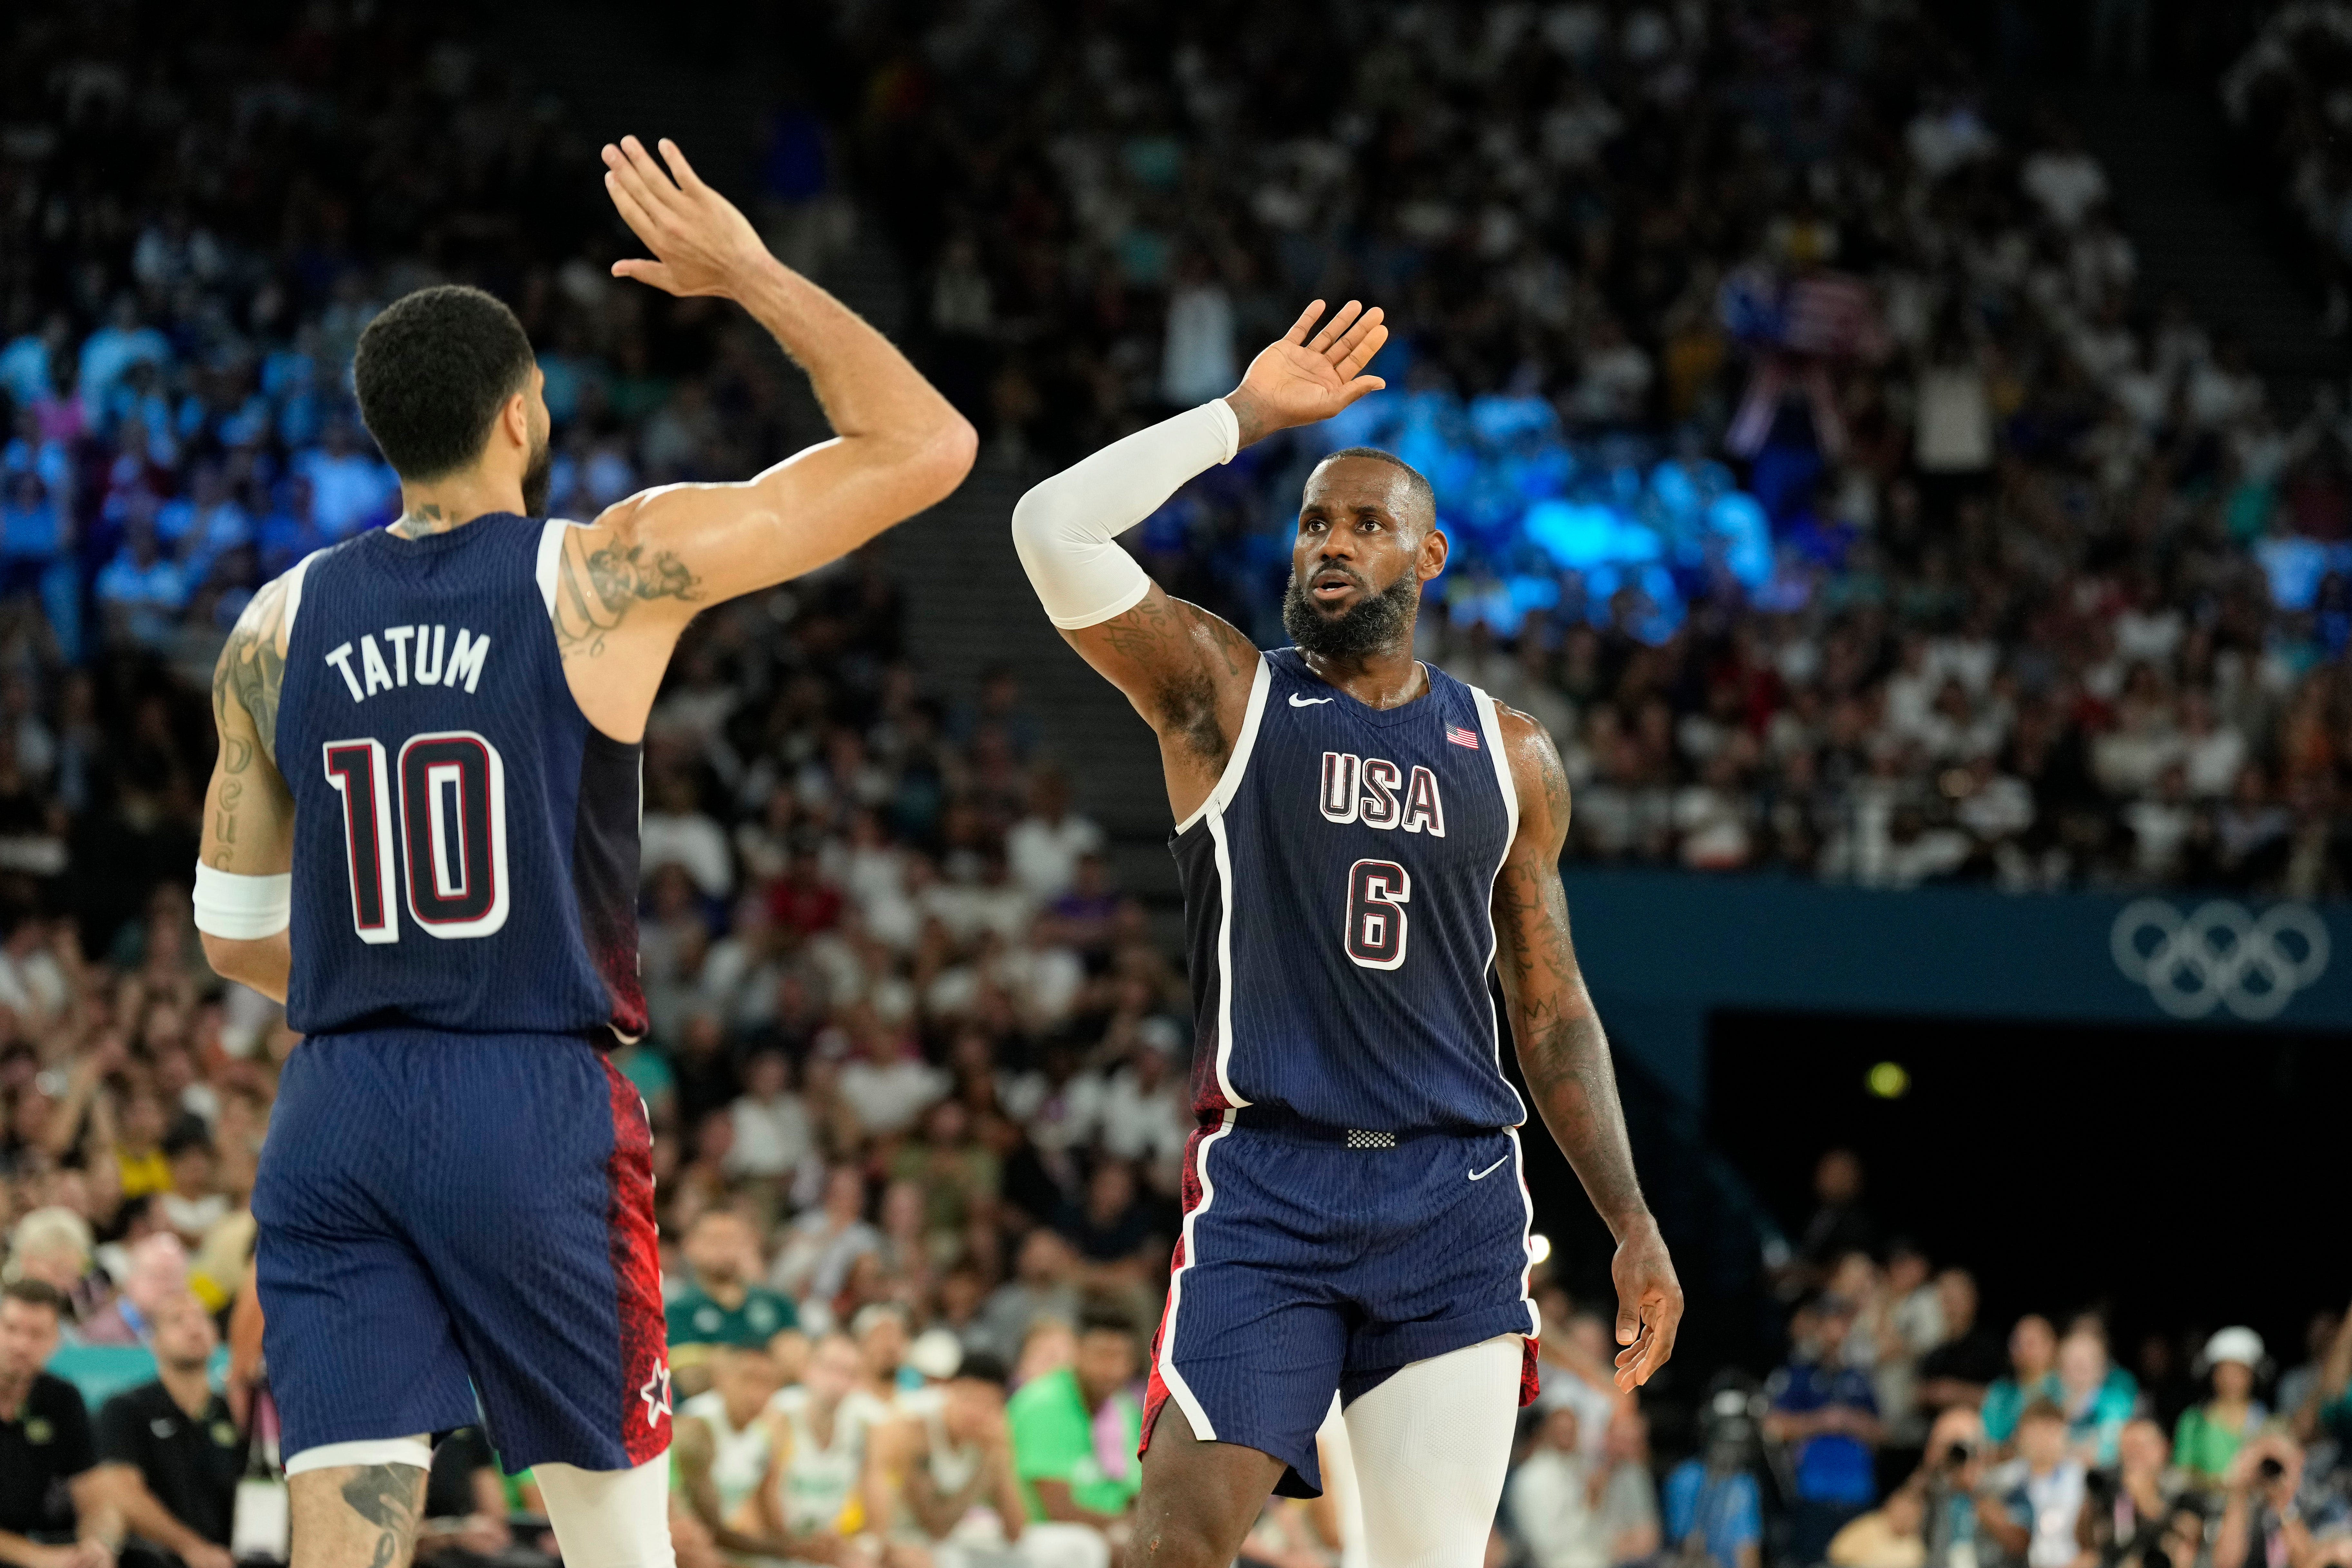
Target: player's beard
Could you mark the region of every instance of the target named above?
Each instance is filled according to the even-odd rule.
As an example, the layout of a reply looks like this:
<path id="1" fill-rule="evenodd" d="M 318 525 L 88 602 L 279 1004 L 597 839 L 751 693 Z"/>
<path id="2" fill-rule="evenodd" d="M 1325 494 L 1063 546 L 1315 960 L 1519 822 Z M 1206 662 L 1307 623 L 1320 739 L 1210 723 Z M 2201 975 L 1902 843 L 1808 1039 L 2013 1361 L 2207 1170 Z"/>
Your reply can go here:
<path id="1" fill-rule="evenodd" d="M 521 483 L 524 515 L 531 517 L 544 517 L 551 483 L 551 445 L 545 431 L 537 434 Z"/>
<path id="2" fill-rule="evenodd" d="M 1298 649 L 1329 658 L 1356 658 L 1409 643 L 1422 588 L 1416 574 L 1408 571 L 1384 590 L 1364 595 L 1337 616 L 1327 616 L 1309 599 L 1295 569 L 1286 586 L 1283 614 L 1284 627 Z"/>

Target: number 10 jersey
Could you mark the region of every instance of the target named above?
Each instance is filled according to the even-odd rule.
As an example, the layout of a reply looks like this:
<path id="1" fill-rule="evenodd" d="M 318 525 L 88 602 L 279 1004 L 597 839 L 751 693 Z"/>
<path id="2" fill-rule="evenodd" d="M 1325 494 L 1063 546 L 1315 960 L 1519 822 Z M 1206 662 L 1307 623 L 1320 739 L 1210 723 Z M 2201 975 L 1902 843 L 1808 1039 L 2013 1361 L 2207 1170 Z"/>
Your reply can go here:
<path id="1" fill-rule="evenodd" d="M 646 1026 L 635 930 L 641 752 L 591 727 L 569 690 L 550 616 L 564 522 L 494 513 L 415 541 L 372 531 L 306 559 L 288 580 L 289 647 L 276 729 L 276 760 L 295 800 L 289 1025 L 306 1035 L 394 1026 L 478 1034 L 538 1033 L 635 1038 Z"/>
<path id="2" fill-rule="evenodd" d="M 1255 1104 L 1330 1128 L 1376 1132 L 1496 1129 L 1523 1122 L 1525 1107 L 1501 1068 L 1499 1019 L 1489 984 L 1496 950 L 1491 902 L 1496 878 L 1517 828 L 1518 808 L 1492 699 L 1428 665 L 1429 692 L 1398 708 L 1376 710 L 1318 678 L 1296 648 L 1262 654 L 1243 725 L 1215 791 L 1171 839 L 1183 880 L 1196 1020 L 1195 1109 L 1205 1116 Z"/>

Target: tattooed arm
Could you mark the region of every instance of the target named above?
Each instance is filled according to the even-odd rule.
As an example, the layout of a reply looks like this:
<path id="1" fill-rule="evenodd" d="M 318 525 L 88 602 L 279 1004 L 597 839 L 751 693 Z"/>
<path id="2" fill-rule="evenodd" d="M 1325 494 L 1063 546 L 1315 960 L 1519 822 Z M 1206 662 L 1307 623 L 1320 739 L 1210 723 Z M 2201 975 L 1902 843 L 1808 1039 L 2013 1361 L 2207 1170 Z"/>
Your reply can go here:
<path id="1" fill-rule="evenodd" d="M 821 289 L 774 260 L 740 211 L 698 178 L 672 142 L 660 143 L 667 171 L 633 137 L 604 150 L 607 194 L 655 258 L 621 260 L 613 270 L 675 295 L 730 298 L 744 308 L 805 371 L 835 435 L 741 483 L 667 485 L 622 500 L 567 541 L 557 580 L 556 627 L 573 691 L 593 722 L 616 739 L 638 737 L 677 634 L 698 607 L 786 581 L 833 561 L 897 522 L 946 498 L 968 472 L 977 447 L 973 429 L 880 333 Z"/>
<path id="2" fill-rule="evenodd" d="M 286 873 L 291 867 L 292 798 L 276 764 L 276 723 L 286 658 L 285 580 L 281 578 L 261 588 L 237 621 L 215 666 L 212 700 L 220 745 L 206 795 L 200 854 L 204 866 L 247 877 Z M 203 932 L 205 952 L 216 972 L 283 1003 L 290 962 L 288 932 L 281 931 L 267 938 L 241 941 Z"/>
<path id="3" fill-rule="evenodd" d="M 1636 1177 L 1607 1041 L 1575 957 L 1559 864 L 1570 811 L 1568 784 L 1556 748 L 1538 721 L 1507 707 L 1500 711 L 1503 738 L 1520 808 L 1518 831 L 1496 881 L 1493 906 L 1499 972 L 1523 1077 L 1540 1115 L 1618 1243 L 1612 1269 L 1620 1301 L 1616 1322 L 1618 1385 L 1629 1389 L 1645 1383 L 1671 1355 L 1685 1301 L 1675 1270 Z"/>

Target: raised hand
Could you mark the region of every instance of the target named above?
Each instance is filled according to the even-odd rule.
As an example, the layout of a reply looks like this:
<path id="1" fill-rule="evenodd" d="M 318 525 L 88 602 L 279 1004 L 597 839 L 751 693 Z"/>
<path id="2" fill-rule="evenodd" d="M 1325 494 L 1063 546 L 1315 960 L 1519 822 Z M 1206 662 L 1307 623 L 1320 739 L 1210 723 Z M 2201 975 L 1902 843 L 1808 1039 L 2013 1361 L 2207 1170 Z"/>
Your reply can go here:
<path id="1" fill-rule="evenodd" d="M 656 259 L 627 258 L 613 264 L 613 276 L 637 279 L 677 296 L 731 296 L 751 269 L 768 260 L 768 252 L 751 224 L 732 204 L 700 180 L 675 142 L 664 137 L 658 142 L 662 162 L 657 162 L 635 135 L 603 148 L 606 189 L 620 215 Z"/>
<path id="2" fill-rule="evenodd" d="M 1251 363 L 1239 387 L 1226 398 L 1240 424 L 1243 447 L 1280 429 L 1317 423 L 1335 416 L 1358 399 L 1386 385 L 1382 378 L 1360 374 L 1389 337 L 1381 308 L 1364 309 L 1359 301 L 1349 300 L 1310 339 L 1308 334 L 1326 307 L 1319 299 L 1309 305 L 1282 339 L 1267 346 Z"/>

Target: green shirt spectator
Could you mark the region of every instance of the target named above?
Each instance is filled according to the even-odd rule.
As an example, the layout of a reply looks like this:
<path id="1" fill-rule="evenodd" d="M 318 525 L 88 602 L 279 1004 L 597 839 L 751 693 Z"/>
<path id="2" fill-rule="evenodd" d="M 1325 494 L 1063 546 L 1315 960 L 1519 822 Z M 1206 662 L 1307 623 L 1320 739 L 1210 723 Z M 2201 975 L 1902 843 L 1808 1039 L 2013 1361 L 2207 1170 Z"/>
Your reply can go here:
<path id="1" fill-rule="evenodd" d="M 711 1346 L 764 1348 L 777 1334 L 798 1327 L 797 1314 L 792 1300 L 758 1282 L 761 1260 L 756 1235 L 748 1220 L 731 1210 L 713 1209 L 698 1216 L 688 1232 L 681 1248 L 690 1274 L 684 1287 L 667 1305 L 666 1319 L 672 1374 L 681 1395 L 698 1394 L 709 1385 L 709 1359 Z"/>
<path id="2" fill-rule="evenodd" d="M 1133 1331 L 1123 1319 L 1108 1310 L 1091 1309 L 1080 1319 L 1078 1352 L 1072 1364 L 1035 1377 L 1013 1395 L 1007 1413 L 1015 1470 L 1030 1519 L 1104 1525 L 1126 1512 L 1140 1487 L 1141 1405 L 1129 1386 L 1135 1374 L 1137 1355 Z"/>
<path id="3" fill-rule="evenodd" d="M 671 1345 L 726 1345 L 754 1349 L 764 1348 L 776 1333 L 798 1327 L 796 1309 L 788 1298 L 761 1285 L 738 1286 L 741 1295 L 731 1307 L 712 1295 L 692 1286 L 666 1308 L 667 1336 Z"/>

